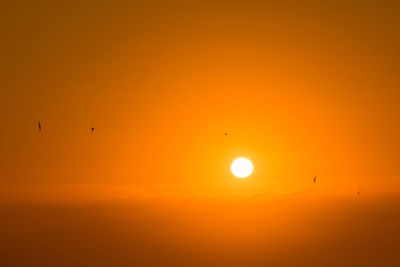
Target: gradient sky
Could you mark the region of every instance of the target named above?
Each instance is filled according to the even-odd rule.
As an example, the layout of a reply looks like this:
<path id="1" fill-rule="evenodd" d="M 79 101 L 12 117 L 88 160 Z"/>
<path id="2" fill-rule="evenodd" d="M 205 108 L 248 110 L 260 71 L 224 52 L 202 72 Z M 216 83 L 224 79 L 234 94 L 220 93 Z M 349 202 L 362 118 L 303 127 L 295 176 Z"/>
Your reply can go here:
<path id="1" fill-rule="evenodd" d="M 399 266 L 400 184 L 400 1 L 308 1 L 162 0 L 122 1 L 16 1 L 0 1 L 0 266 L 244 266 L 394 266 Z M 254 173 L 247 179 L 237 179 L 230 173 L 230 164 L 236 157 L 248 157 L 254 164 Z M 42 123 L 43 130 L 38 132 L 37 121 Z"/>
<path id="2" fill-rule="evenodd" d="M 113 1 L 3 1 L 0 5 L 1 58 L 0 99 L 1 124 L 0 141 L 1 184 L 144 183 L 228 182 L 233 179 L 229 171 L 230 162 L 237 156 L 248 156 L 255 164 L 254 181 L 277 184 L 287 182 L 300 188 L 303 180 L 317 175 L 331 178 L 332 183 L 346 185 L 353 190 L 355 186 L 399 187 L 400 161 L 400 92 L 399 87 L 400 5 L 397 1 Z M 44 130 L 39 135 L 36 124 L 40 119 Z M 95 135 L 90 134 L 89 127 L 95 127 Z"/>

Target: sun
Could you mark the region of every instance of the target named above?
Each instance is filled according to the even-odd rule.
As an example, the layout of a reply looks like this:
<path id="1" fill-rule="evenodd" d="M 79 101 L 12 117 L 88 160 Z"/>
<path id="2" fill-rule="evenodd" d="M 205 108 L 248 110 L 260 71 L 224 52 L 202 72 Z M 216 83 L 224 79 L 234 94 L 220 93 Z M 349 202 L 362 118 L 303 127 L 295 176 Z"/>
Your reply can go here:
<path id="1" fill-rule="evenodd" d="M 231 171 L 233 174 L 234 175 L 239 178 L 245 178 L 252 174 L 253 170 L 253 165 L 251 161 L 249 159 L 241 157 L 234 160 L 231 165 Z"/>

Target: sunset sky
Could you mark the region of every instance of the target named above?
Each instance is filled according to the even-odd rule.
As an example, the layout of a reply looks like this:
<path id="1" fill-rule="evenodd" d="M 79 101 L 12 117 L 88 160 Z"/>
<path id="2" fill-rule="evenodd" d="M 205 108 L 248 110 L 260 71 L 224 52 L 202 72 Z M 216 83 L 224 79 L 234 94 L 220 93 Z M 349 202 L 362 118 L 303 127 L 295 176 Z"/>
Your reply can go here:
<path id="1" fill-rule="evenodd" d="M 0 212 L 7 218 L 0 222 L 0 239 L 8 256 L 0 255 L 4 266 L 56 266 L 57 261 L 74 266 L 230 266 L 236 263 L 242 266 L 328 266 L 344 266 L 340 259 L 346 259 L 350 265 L 362 261 L 375 267 L 382 260 L 388 266 L 400 264 L 395 252 L 400 240 L 400 233 L 392 235 L 400 221 L 400 1 L 301 1 L 170 0 L 112 1 L 16 1 L 0 2 L 0 194 Z M 244 156 L 252 161 L 255 171 L 247 179 L 237 179 L 229 169 L 233 159 Z M 322 254 L 317 258 L 310 257 L 316 245 Z M 310 224 L 328 224 L 309 232 Z M 96 246 L 91 237 L 104 232 Z M 145 255 L 161 254 L 159 263 Z M 12 259 L 22 251 L 26 251 L 26 258 Z M 42 261 L 34 255 L 52 254 Z M 242 244 L 247 248 L 235 258 Z M 300 250 L 295 249 L 296 244 L 307 244 Z M 193 248 L 183 256 L 178 251 Z M 382 230 L 368 236 L 376 227 Z M 268 256 L 261 250 L 268 246 Z M 38 120 L 43 128 L 39 133 Z M 26 217 L 34 224 L 26 224 Z M 101 251 L 108 257 L 101 259 Z"/>

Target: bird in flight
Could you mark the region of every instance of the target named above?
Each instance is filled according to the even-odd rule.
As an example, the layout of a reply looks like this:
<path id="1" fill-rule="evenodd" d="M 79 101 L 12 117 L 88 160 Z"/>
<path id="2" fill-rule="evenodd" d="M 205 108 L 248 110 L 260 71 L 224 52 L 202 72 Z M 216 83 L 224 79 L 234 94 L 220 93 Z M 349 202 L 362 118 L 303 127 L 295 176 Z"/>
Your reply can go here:
<path id="1" fill-rule="evenodd" d="M 40 133 L 42 129 L 42 126 L 39 120 L 38 122 L 38 128 Z"/>
<path id="2" fill-rule="evenodd" d="M 94 127 L 92 127 L 90 128 L 92 133 L 94 133 Z"/>
<path id="3" fill-rule="evenodd" d="M 313 180 L 314 185 L 315 184 L 317 177 L 315 176 Z"/>
<path id="4" fill-rule="evenodd" d="M 225 136 L 228 136 L 228 134 L 229 133 L 225 132 Z"/>

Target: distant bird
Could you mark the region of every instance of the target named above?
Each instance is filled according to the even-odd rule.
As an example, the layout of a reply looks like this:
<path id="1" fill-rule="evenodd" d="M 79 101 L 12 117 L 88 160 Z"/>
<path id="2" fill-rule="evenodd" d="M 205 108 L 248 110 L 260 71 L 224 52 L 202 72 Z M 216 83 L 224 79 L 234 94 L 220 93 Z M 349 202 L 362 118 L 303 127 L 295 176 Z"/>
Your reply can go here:
<path id="1" fill-rule="evenodd" d="M 357 191 L 357 195 L 360 195 L 360 193 L 361 192 Z"/>
<path id="2" fill-rule="evenodd" d="M 42 129 L 42 127 L 40 121 L 38 121 L 38 127 L 40 133 Z"/>
<path id="3" fill-rule="evenodd" d="M 225 132 L 225 136 L 228 136 L 228 134 L 229 133 Z"/>
<path id="4" fill-rule="evenodd" d="M 92 133 L 94 133 L 94 127 L 92 127 L 90 128 Z"/>
<path id="5" fill-rule="evenodd" d="M 317 177 L 315 176 L 313 180 L 314 185 L 315 184 Z"/>

